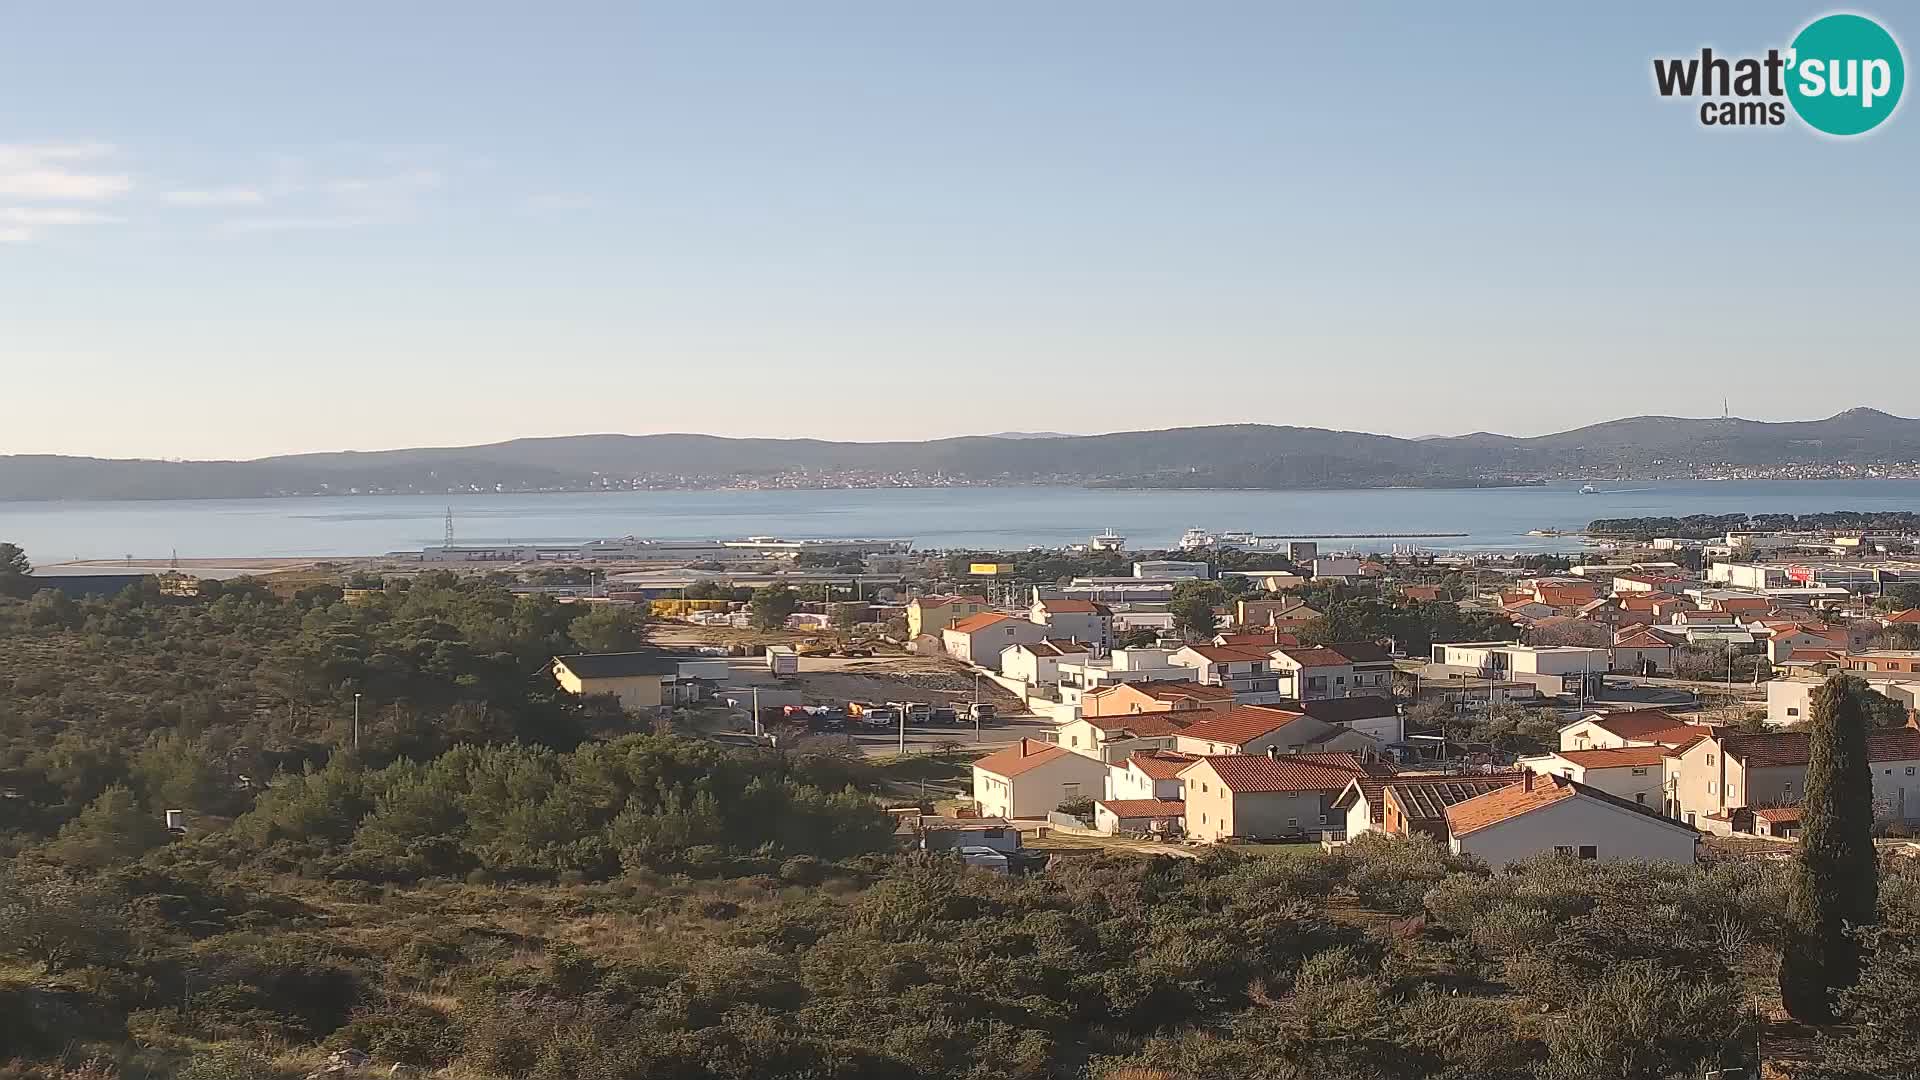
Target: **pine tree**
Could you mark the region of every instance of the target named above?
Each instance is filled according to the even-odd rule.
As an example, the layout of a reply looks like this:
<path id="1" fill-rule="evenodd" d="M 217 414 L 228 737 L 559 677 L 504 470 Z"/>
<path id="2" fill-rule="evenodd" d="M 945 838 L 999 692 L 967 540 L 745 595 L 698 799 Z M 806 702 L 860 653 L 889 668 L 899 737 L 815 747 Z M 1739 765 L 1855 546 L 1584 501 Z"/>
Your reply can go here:
<path id="1" fill-rule="evenodd" d="M 1829 1022 L 1833 1017 L 1834 991 L 1851 986 L 1859 977 L 1861 959 L 1858 942 L 1848 930 L 1874 922 L 1878 890 L 1876 858 L 1872 840 L 1872 774 L 1867 752 L 1868 711 L 1864 701 L 1865 683 L 1841 674 L 1828 680 L 1813 696 L 1809 727 L 1810 753 L 1802 812 L 1802 839 L 1789 879 L 1788 930 L 1780 968 L 1780 986 L 1784 1007 L 1796 1019 L 1809 1023 Z"/>

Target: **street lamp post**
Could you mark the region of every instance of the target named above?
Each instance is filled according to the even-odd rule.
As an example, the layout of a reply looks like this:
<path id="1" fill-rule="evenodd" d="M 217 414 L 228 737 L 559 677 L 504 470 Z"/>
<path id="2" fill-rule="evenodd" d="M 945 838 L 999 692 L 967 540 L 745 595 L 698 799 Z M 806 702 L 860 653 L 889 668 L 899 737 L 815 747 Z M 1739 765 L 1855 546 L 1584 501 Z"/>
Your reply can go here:
<path id="1" fill-rule="evenodd" d="M 361 706 L 362 692 L 354 692 L 353 748 L 358 751 L 360 747 L 361 717 Z"/>

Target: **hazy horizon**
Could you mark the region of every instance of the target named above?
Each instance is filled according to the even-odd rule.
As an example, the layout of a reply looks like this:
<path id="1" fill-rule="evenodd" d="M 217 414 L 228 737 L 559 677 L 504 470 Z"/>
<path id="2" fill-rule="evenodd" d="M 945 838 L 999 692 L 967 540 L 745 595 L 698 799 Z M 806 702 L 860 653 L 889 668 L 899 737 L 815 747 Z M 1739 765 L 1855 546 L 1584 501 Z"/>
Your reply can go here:
<path id="1" fill-rule="evenodd" d="M 1135 0 L 959 10 L 837 0 L 797 6 L 750 0 L 726 6 L 572 2 L 534 9 L 486 0 L 269 9 L 227 0 L 171 9 L 120 1 L 18 15 L 0 43 L 0 91 L 36 106 L 0 122 L 0 326 L 13 409 L 0 452 L 227 460 L 306 452 L 470 445 L 598 431 L 897 441 L 1008 431 L 1119 431 L 1255 422 L 1427 438 L 1438 432 L 1538 435 L 1644 413 L 1806 421 L 1864 404 L 1898 414 L 1920 413 L 1920 372 L 1911 365 L 1920 216 L 1909 213 L 1920 121 L 1902 115 L 1863 139 L 1823 139 L 1800 128 L 1713 130 L 1651 90 L 1650 57 L 1780 46 L 1824 5 L 1300 9 L 1235 1 L 1181 10 Z M 1887 26 L 1915 41 L 1904 10 Z"/>
<path id="2" fill-rule="evenodd" d="M 1057 438 L 1081 438 L 1113 434 L 1173 430 L 1169 428 L 1136 428 L 1081 432 L 964 432 L 954 435 L 934 436 L 924 440 L 829 438 L 809 436 L 732 435 L 705 431 L 678 430 L 649 432 L 590 431 L 520 435 L 477 442 L 358 447 L 335 447 L 226 458 L 195 458 L 177 455 L 125 455 L 124 460 L 209 461 L 239 461 L 315 454 L 346 453 L 378 453 L 383 451 L 449 449 L 495 445 L 526 440 L 545 440 L 573 438 L 663 436 L 675 435 L 735 439 L 810 439 L 814 441 L 874 444 L 896 442 L 936 441 L 953 438 L 999 438 L 1023 441 Z M 1519 438 L 1563 433 L 1574 429 L 1524 434 L 1482 429 L 1450 433 L 1407 436 L 1384 432 L 1361 432 L 1357 433 L 1386 435 L 1411 441 L 1432 441 L 1483 435 L 1509 436 Z M 1722 419 L 1718 417 L 1680 417 L 1661 414 L 1642 414 L 1608 418 L 1594 423 L 1648 419 L 1697 420 Z M 1773 423 L 1825 420 L 1839 413 L 1818 416 L 1788 417 L 1774 422 L 1754 417 L 1729 416 L 1731 420 Z M 1256 421 L 1228 421 L 1215 425 L 1177 425 L 1182 428 L 1225 426 L 1263 423 Z M 117 458 L 113 455 L 63 453 L 57 456 Z M 27 454 L 10 455 L 0 451 L 0 456 L 32 456 Z M 1320 425 L 1291 425 L 1312 428 Z M 1853 406 L 1843 412 L 1864 406 Z"/>

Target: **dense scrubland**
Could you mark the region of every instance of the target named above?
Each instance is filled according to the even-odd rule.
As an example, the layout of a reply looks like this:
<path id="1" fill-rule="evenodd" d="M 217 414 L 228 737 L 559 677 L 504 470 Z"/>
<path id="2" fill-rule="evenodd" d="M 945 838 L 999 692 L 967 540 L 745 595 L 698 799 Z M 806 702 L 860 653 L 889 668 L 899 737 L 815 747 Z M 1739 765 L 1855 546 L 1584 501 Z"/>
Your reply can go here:
<path id="1" fill-rule="evenodd" d="M 1058 856 L 1043 874 L 1008 879 L 896 848 L 874 765 L 833 752 L 726 749 L 556 696 L 539 670 L 547 655 L 632 634 L 483 581 L 428 575 L 352 604 L 328 586 L 284 598 L 245 582 L 184 599 L 145 589 L 82 603 L 48 592 L 0 602 L 0 1059 L 0 1077 L 257 1080 L 310 1074 L 337 1048 L 364 1049 L 382 1073 L 396 1065 L 455 1076 L 590 1080 L 659 1077 L 1669 1077 L 1753 1064 L 1769 1010 L 1789 878 L 1782 864 L 1741 860 L 1684 869 L 1542 861 L 1497 874 L 1424 841 L 1364 841 L 1332 855 Z M 1920 872 L 1891 865 L 1880 877 L 1880 921 L 1864 976 L 1806 1054 L 1808 1076 L 1920 1075 Z M 190 811 L 184 836 L 161 827 L 164 809 Z M 353 694 L 362 694 L 360 746 L 353 749 Z"/>

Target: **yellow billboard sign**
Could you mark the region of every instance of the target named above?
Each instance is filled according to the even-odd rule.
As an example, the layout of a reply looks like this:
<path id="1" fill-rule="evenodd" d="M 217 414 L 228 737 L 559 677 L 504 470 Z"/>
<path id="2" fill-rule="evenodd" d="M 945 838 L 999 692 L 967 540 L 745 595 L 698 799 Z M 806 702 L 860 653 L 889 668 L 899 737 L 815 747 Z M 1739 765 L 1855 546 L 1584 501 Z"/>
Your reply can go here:
<path id="1" fill-rule="evenodd" d="M 993 576 L 1006 573 L 1011 573 L 1013 569 L 1013 564 L 1004 562 L 976 562 L 971 564 L 970 573 L 976 576 Z"/>

